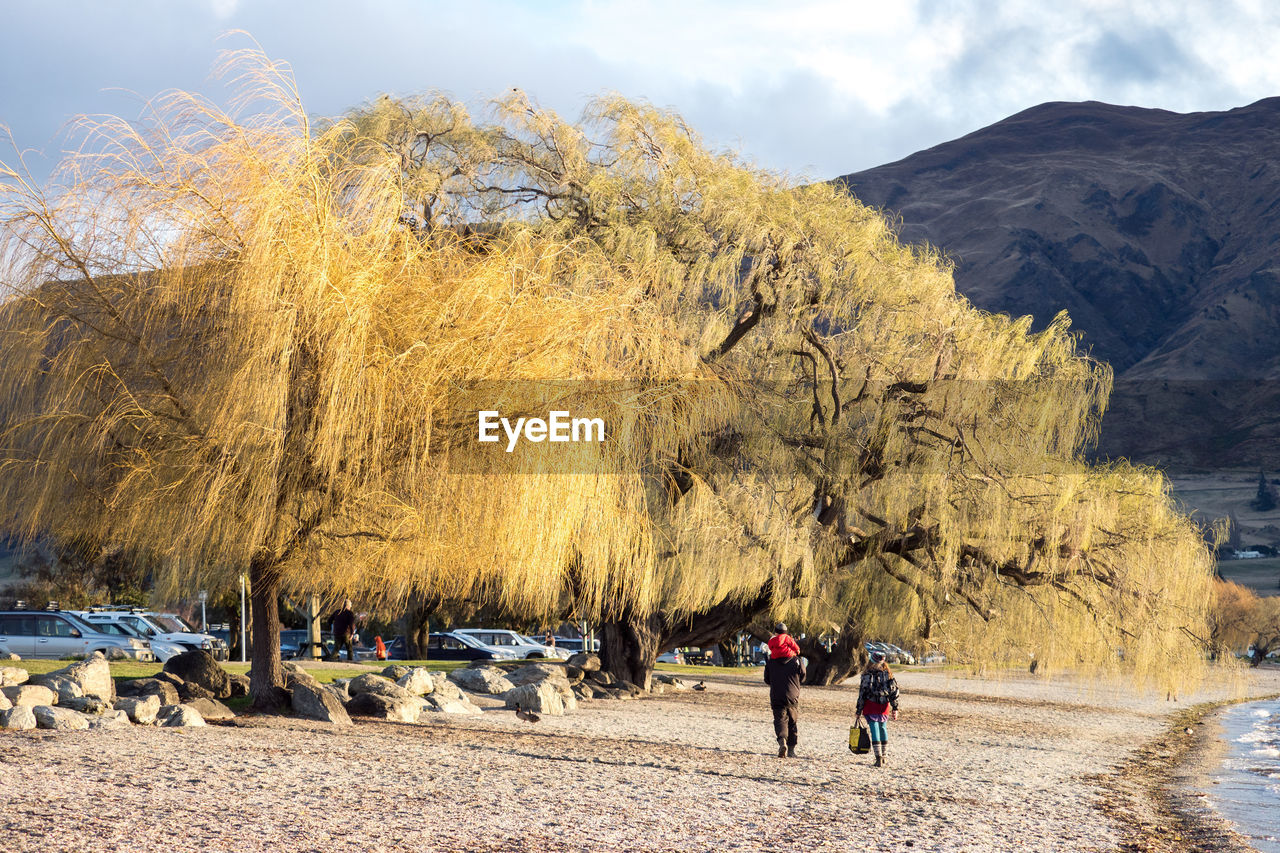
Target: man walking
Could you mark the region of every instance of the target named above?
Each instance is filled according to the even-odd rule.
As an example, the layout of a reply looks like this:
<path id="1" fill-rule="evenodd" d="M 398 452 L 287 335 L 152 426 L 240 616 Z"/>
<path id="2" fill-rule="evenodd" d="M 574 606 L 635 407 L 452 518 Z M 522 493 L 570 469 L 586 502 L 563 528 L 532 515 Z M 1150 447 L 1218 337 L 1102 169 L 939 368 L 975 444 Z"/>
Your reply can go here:
<path id="1" fill-rule="evenodd" d="M 348 661 L 354 661 L 354 640 L 356 617 L 352 609 L 352 602 L 348 599 L 341 610 L 337 611 L 331 618 L 331 628 L 334 640 L 334 657 L 340 659 L 340 652 L 345 646 Z"/>
<path id="2" fill-rule="evenodd" d="M 796 757 L 795 747 L 798 741 L 798 708 L 801 682 L 805 674 L 805 666 L 796 641 L 788 634 L 786 624 L 779 623 L 775 627 L 775 636 L 768 641 L 770 656 L 765 666 L 764 679 L 770 687 L 770 699 L 773 715 L 775 733 L 778 743 L 778 758 Z"/>

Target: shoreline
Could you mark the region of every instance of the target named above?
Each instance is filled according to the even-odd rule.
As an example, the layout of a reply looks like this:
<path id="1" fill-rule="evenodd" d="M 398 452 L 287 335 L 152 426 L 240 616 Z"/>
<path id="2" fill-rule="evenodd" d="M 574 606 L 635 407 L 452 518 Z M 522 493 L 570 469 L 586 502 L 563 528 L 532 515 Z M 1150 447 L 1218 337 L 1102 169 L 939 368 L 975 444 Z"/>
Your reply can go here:
<path id="1" fill-rule="evenodd" d="M 1235 705 L 1280 698 L 1278 693 L 1199 703 L 1175 713 L 1162 734 L 1137 748 L 1112 774 L 1101 774 L 1090 780 L 1111 796 L 1100 797 L 1097 807 L 1117 824 L 1123 838 L 1119 849 L 1147 853 L 1257 853 L 1245 837 L 1236 831 L 1232 823 L 1208 805 L 1211 775 L 1220 765 L 1229 747 L 1223 738 L 1219 717 L 1222 711 Z"/>

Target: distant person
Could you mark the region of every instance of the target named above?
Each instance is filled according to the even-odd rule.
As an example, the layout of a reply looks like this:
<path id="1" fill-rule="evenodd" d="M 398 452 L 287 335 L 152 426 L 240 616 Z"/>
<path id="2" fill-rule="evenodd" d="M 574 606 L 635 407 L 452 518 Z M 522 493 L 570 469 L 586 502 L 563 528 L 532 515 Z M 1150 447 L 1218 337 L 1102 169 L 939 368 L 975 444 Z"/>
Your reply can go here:
<path id="1" fill-rule="evenodd" d="M 887 735 L 886 720 L 898 720 L 899 689 L 886 661 L 884 653 L 877 651 L 871 654 L 870 662 L 861 677 L 856 709 L 858 718 L 866 717 L 874 756 L 874 766 L 881 767 L 887 763 Z"/>
<path id="2" fill-rule="evenodd" d="M 552 631 L 548 630 L 545 634 L 544 641 L 544 645 L 548 647 L 555 648 L 555 637 Z"/>
<path id="3" fill-rule="evenodd" d="M 351 600 L 347 599 L 342 609 L 333 614 L 330 618 L 331 628 L 334 640 L 334 657 L 340 659 L 341 650 L 345 647 L 348 657 L 348 661 L 354 661 L 354 646 L 356 619 Z"/>
<path id="4" fill-rule="evenodd" d="M 801 683 L 805 674 L 804 660 L 800 658 L 798 645 L 788 633 L 785 624 L 779 623 L 775 628 L 775 636 L 768 641 L 770 657 L 765 666 L 764 680 L 770 687 L 770 700 L 773 716 L 775 735 L 778 742 L 778 758 L 796 757 L 795 749 L 798 742 L 798 710 Z"/>

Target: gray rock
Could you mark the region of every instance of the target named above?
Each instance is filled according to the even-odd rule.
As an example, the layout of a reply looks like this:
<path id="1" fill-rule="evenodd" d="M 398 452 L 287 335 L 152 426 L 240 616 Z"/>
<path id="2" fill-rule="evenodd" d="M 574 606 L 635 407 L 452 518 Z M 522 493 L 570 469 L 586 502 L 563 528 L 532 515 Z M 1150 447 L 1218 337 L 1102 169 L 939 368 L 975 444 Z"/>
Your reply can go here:
<path id="1" fill-rule="evenodd" d="M 589 685 L 583 684 L 577 684 L 572 687 L 575 696 L 578 701 L 587 701 L 593 698 L 593 690 Z"/>
<path id="2" fill-rule="evenodd" d="M 209 698 L 197 698 L 188 702 L 184 702 L 183 706 L 196 710 L 205 721 L 220 721 L 233 719 L 236 715 L 232 710 L 218 700 Z"/>
<path id="3" fill-rule="evenodd" d="M 157 678 L 143 678 L 124 682 L 121 686 L 121 695 L 140 697 L 151 695 L 158 696 L 160 706 L 171 705 L 178 705 L 180 701 L 180 696 L 176 688 L 170 681 Z"/>
<path id="4" fill-rule="evenodd" d="M 228 677 L 231 691 L 231 697 L 249 696 L 250 680 L 247 675 L 228 673 Z"/>
<path id="5" fill-rule="evenodd" d="M 0 667 L 0 688 L 10 686 L 16 686 L 25 683 L 29 680 L 29 674 L 27 670 L 22 668 L 5 666 L 7 667 Z"/>
<path id="6" fill-rule="evenodd" d="M 404 699 L 413 698 L 409 691 L 392 681 L 380 675 L 368 673 L 352 679 L 347 685 L 348 692 L 353 698 L 359 695 L 371 693 L 382 696 L 395 699 Z"/>
<path id="7" fill-rule="evenodd" d="M 13 706 L 24 706 L 29 707 L 54 705 L 57 701 L 57 694 L 49 688 L 41 685 L 23 684 L 19 685 L 0 688 L 0 693 L 3 693 Z"/>
<path id="8" fill-rule="evenodd" d="M 470 700 L 460 694 L 459 698 L 442 699 L 432 694 L 421 699 L 422 713 L 440 713 L 477 715 L 484 713 L 481 709 L 473 704 Z"/>
<path id="9" fill-rule="evenodd" d="M 37 728 L 37 720 L 30 706 L 16 706 L 8 710 L 0 713 L 0 728 L 11 730 L 29 730 Z"/>
<path id="10" fill-rule="evenodd" d="M 403 665 L 392 664 L 385 667 L 380 674 L 390 680 L 397 682 L 411 671 L 411 668 Z"/>
<path id="11" fill-rule="evenodd" d="M 119 710 L 109 710 L 88 720 L 90 729 L 123 729 L 131 727 L 130 718 L 126 712 Z"/>
<path id="12" fill-rule="evenodd" d="M 198 699 L 215 699 L 215 694 L 211 691 L 193 682 L 183 682 L 177 689 L 181 704 L 185 704 Z"/>
<path id="13" fill-rule="evenodd" d="M 157 715 L 157 725 L 165 727 L 195 727 L 206 726 L 206 722 L 197 710 L 190 705 L 166 705 L 161 707 Z"/>
<path id="14" fill-rule="evenodd" d="M 198 685 L 210 693 L 214 698 L 221 699 L 229 698 L 231 694 L 230 680 L 227 673 L 208 651 L 196 650 L 177 655 L 169 659 L 164 665 L 164 671 L 175 675 L 184 681 Z"/>
<path id="15" fill-rule="evenodd" d="M 343 684 L 333 683 L 321 685 L 322 688 L 330 692 L 344 705 L 352 698 L 347 689 L 346 683 L 350 679 L 343 679 Z"/>
<path id="16" fill-rule="evenodd" d="M 58 705 L 84 714 L 95 715 L 100 715 L 108 711 L 112 710 L 110 705 L 100 697 L 95 695 L 76 697 L 64 699 L 60 698 Z"/>
<path id="17" fill-rule="evenodd" d="M 539 682 L 552 679 L 568 682 L 564 666 L 545 663 L 534 663 L 524 665 L 506 674 L 507 679 L 515 686 Z"/>
<path id="18" fill-rule="evenodd" d="M 86 730 L 89 726 L 88 718 L 77 712 L 66 708 L 44 705 L 37 705 L 32 708 L 38 728 L 56 730 Z"/>
<path id="19" fill-rule="evenodd" d="M 430 695 L 440 701 L 457 700 L 464 698 L 464 694 L 458 685 L 444 678 L 433 678 L 434 684 L 434 689 Z"/>
<path id="20" fill-rule="evenodd" d="M 326 686 L 313 686 L 299 683 L 292 691 L 291 705 L 295 714 L 302 717 L 343 725 L 351 725 L 351 720 L 349 714 L 338 697 L 337 692 Z"/>
<path id="21" fill-rule="evenodd" d="M 377 693 L 365 692 L 354 695 L 346 707 L 347 712 L 353 715 L 374 717 L 397 722 L 415 722 L 421 712 L 421 700 L 406 693 L 400 698 Z"/>
<path id="22" fill-rule="evenodd" d="M 389 667 L 386 669 L 401 669 L 406 671 L 397 679 L 397 684 L 402 687 L 412 695 L 420 696 L 434 692 L 434 679 L 427 669 L 420 667 L 409 669 L 402 667 Z"/>
<path id="23" fill-rule="evenodd" d="M 565 675 L 571 685 L 575 685 L 581 682 L 585 676 L 586 672 L 577 666 L 569 665 L 564 666 Z"/>
<path id="24" fill-rule="evenodd" d="M 0 712 L 10 710 L 13 706 L 13 705 L 6 695 L 0 692 Z"/>
<path id="25" fill-rule="evenodd" d="M 567 665 L 578 667 L 585 672 L 598 672 L 601 668 L 601 661 L 598 655 L 588 653 L 580 652 L 571 656 L 567 661 Z"/>
<path id="26" fill-rule="evenodd" d="M 511 709 L 519 708 L 524 710 L 546 715 L 558 716 L 565 714 L 565 704 L 561 694 L 554 684 L 544 681 L 543 682 L 527 684 L 515 687 L 503 694 L 505 707 Z"/>
<path id="27" fill-rule="evenodd" d="M 85 695 L 82 686 L 77 682 L 63 675 L 53 672 L 34 676 L 28 682 L 28 684 L 47 687 L 57 695 L 57 704 L 63 704 L 70 699 L 83 697 Z"/>
<path id="28" fill-rule="evenodd" d="M 473 693 L 503 694 L 516 686 L 506 678 L 502 670 L 495 667 L 482 666 L 455 669 L 448 673 L 447 680 Z M 439 683 L 435 688 L 439 690 Z"/>
<path id="29" fill-rule="evenodd" d="M 117 697 L 114 704 L 115 709 L 124 711 L 132 722 L 141 725 L 150 725 L 156 722 L 157 714 L 162 704 L 160 697 L 154 694 L 149 694 L 141 697 Z"/>
<path id="30" fill-rule="evenodd" d="M 297 685 L 304 685 L 315 688 L 320 686 L 320 682 L 310 673 L 300 668 L 295 669 L 285 670 L 285 679 L 286 687 L 291 690 Z"/>
<path id="31" fill-rule="evenodd" d="M 185 683 L 184 679 L 174 673 L 162 670 L 154 676 L 155 679 L 169 684 L 177 690 Z"/>
<path id="32" fill-rule="evenodd" d="M 624 693 L 628 694 L 630 698 L 639 697 L 644 691 L 638 686 L 630 682 L 623 680 L 619 680 L 611 686 Z"/>
<path id="33" fill-rule="evenodd" d="M 594 682 L 599 685 L 608 686 L 614 683 L 615 679 L 611 674 L 605 671 L 588 671 L 586 676 L 587 680 Z"/>
<path id="34" fill-rule="evenodd" d="M 78 693 L 74 692 L 74 688 L 55 687 L 55 692 L 68 697 L 94 695 L 98 696 L 109 702 L 116 697 L 116 689 L 107 660 L 101 653 L 96 652 L 86 659 L 38 677 L 51 686 L 60 679 L 74 683 L 79 689 Z"/>

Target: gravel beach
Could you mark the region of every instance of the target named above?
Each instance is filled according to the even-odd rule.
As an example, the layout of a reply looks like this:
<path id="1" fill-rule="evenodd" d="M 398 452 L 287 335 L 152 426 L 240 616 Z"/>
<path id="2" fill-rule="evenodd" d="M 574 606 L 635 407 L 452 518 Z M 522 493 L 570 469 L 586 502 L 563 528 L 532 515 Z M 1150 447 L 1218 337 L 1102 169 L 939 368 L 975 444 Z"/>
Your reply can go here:
<path id="1" fill-rule="evenodd" d="M 232 724 L 185 730 L 136 727 L 120 731 L 0 733 L 0 836 L 5 850 L 154 849 L 190 851 L 640 851 L 1031 850 L 1060 851 L 1148 849 L 1134 843 L 1134 825 L 1158 825 L 1160 804 L 1147 801 L 1154 788 L 1132 789 L 1117 801 L 1111 783 L 1193 703 L 1280 691 L 1280 671 L 1247 673 L 1243 685 L 1173 701 L 1124 695 L 1106 686 L 1012 675 L 993 681 L 936 672 L 900 672 L 903 716 L 890 730 L 890 766 L 879 770 L 846 749 L 856 689 L 806 688 L 801 713 L 800 758 L 776 759 L 766 687 L 753 676 L 708 676 L 706 692 L 582 704 L 579 713 L 528 724 L 493 706 L 477 717 L 444 715 L 416 725 L 360 721 L 345 729 L 288 718 L 242 717 Z"/>

